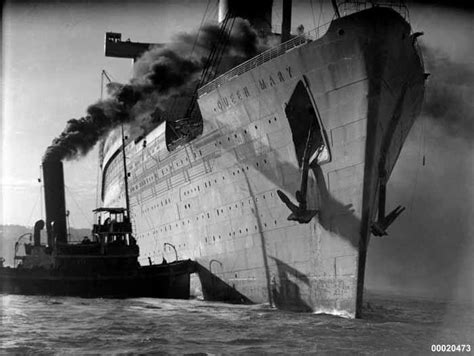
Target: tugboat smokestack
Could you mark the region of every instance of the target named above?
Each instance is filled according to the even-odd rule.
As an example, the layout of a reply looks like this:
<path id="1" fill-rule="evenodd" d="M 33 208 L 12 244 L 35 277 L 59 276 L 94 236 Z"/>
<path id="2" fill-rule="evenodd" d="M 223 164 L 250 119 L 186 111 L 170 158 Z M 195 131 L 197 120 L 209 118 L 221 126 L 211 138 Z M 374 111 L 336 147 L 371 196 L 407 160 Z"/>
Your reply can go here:
<path id="1" fill-rule="evenodd" d="M 41 230 L 44 228 L 45 224 L 43 220 L 39 220 L 35 223 L 34 230 L 34 246 L 40 246 L 41 244 Z"/>
<path id="2" fill-rule="evenodd" d="M 51 246 L 58 242 L 63 243 L 67 243 L 66 211 L 65 204 L 64 181 L 63 165 L 60 160 L 45 158 L 42 163 L 43 167 L 44 188 L 46 215 L 46 225 L 48 240 L 48 245 Z"/>

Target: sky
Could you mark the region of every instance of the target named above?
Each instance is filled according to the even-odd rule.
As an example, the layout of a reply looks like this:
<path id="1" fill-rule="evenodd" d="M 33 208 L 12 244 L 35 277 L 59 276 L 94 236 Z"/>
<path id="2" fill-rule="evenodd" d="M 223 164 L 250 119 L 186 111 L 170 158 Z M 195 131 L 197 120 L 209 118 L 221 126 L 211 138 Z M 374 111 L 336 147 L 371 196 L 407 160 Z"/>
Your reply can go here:
<path id="1" fill-rule="evenodd" d="M 83 116 L 87 107 L 101 98 L 100 75 L 104 68 L 115 81 L 126 83 L 132 74 L 131 60 L 104 57 L 104 35 L 106 31 L 121 32 L 123 39 L 155 43 L 171 41 L 174 33 L 196 31 L 204 16 L 208 0 L 182 1 L 49 1 L 7 1 L 4 6 L 2 28 L 2 87 L 0 224 L 18 224 L 30 226 L 44 214 L 39 177 L 41 159 L 48 145 L 63 129 L 67 120 Z M 453 295 L 473 299 L 474 246 L 473 241 L 474 188 L 472 123 L 449 128 L 448 114 L 438 118 L 422 115 L 414 125 L 388 185 L 388 209 L 402 204 L 408 208 L 389 230 L 390 238 L 372 238 L 368 261 L 368 286 L 407 289 L 416 294 L 447 290 Z M 425 31 L 420 41 L 433 53 L 444 58 L 455 68 L 465 68 L 472 74 L 474 56 L 472 11 L 435 5 L 414 4 L 410 9 L 410 19 L 414 31 Z M 92 222 L 92 209 L 96 207 L 96 189 L 98 177 L 98 153 L 96 148 L 85 157 L 65 163 L 66 200 L 71 226 L 81 228 L 90 226 Z M 316 0 L 294 0 L 292 28 L 302 23 L 307 31 L 329 21 L 333 15 L 330 5 Z M 470 76 L 460 76 L 459 82 L 461 105 L 469 110 L 473 84 Z M 432 73 L 427 86 L 444 88 L 445 83 L 454 80 L 436 67 L 426 69 Z M 210 0 L 205 22 L 215 21 L 217 16 L 217 0 Z M 281 0 L 274 2 L 273 23 L 281 21 Z M 466 120 L 472 119 L 472 111 L 467 111 Z M 399 264 L 406 256 L 406 264 Z M 408 272 L 413 278 L 405 278 Z"/>

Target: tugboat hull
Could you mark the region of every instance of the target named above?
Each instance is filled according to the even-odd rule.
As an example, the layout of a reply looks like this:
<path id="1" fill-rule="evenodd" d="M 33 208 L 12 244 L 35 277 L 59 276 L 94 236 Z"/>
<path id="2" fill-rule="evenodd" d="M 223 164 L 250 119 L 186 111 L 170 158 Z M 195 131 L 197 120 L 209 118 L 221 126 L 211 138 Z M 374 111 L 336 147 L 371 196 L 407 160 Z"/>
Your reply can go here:
<path id="1" fill-rule="evenodd" d="M 0 269 L 0 293 L 9 294 L 40 295 L 75 296 L 91 298 L 100 297 L 122 298 L 147 297 L 186 299 L 190 296 L 190 275 L 194 270 L 194 263 L 190 261 L 179 261 L 170 264 L 141 267 L 133 273 L 124 274 L 92 275 L 66 275 L 53 270 L 48 270 L 39 268 L 33 269 L 12 268 L 6 267 Z"/>

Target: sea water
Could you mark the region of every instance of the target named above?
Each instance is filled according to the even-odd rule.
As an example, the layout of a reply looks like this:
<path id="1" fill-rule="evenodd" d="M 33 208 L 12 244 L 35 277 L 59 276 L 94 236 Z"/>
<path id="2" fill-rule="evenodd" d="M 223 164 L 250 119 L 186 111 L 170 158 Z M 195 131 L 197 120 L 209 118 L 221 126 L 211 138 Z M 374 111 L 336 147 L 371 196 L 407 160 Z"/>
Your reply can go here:
<path id="1" fill-rule="evenodd" d="M 383 354 L 430 354 L 434 345 L 457 345 L 470 345 L 471 352 L 474 345 L 474 315 L 472 305 L 378 294 L 368 294 L 365 299 L 362 319 L 347 319 L 328 315 L 288 312 L 274 309 L 266 305 L 234 305 L 196 300 L 178 300 L 145 298 L 131 299 L 87 299 L 68 297 L 1 295 L 0 353 L 11 354 L 170 354 Z M 469 354 L 464 346 L 464 354 Z"/>

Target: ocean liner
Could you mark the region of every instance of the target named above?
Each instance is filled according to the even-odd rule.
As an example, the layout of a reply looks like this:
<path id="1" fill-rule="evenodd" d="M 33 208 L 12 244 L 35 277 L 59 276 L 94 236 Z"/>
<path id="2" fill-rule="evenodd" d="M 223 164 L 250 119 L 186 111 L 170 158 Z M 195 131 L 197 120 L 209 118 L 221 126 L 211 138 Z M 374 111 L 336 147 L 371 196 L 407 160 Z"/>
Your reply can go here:
<path id="1" fill-rule="evenodd" d="M 284 0 L 281 43 L 233 68 L 201 86 L 197 92 L 197 109 L 202 117 L 199 134 L 181 137 L 176 127 L 177 119 L 164 121 L 144 136 L 128 141 L 125 150 L 129 181 L 131 220 L 141 253 L 139 262 L 192 258 L 199 265 L 192 283 L 205 299 L 269 304 L 284 309 L 331 313 L 352 317 L 360 317 L 366 258 L 370 237 L 386 235 L 387 228 L 403 209 L 399 207 L 389 214 L 385 212 L 386 185 L 408 133 L 421 108 L 426 76 L 417 43 L 418 33 L 413 33 L 408 22 L 406 8 L 398 2 L 387 4 L 333 1 L 335 19 L 328 25 L 303 34 L 289 34 L 289 2 Z M 112 133 L 103 145 L 101 168 L 101 198 L 104 206 L 123 206 L 125 196 L 121 176 L 123 159 L 120 140 Z M 257 14 L 239 9 L 237 1 L 220 1 L 220 12 L 248 18 L 257 29 L 270 26 L 272 1 L 262 1 Z M 147 48 L 143 44 L 121 41 L 119 34 L 106 35 L 106 55 L 136 57 Z"/>

